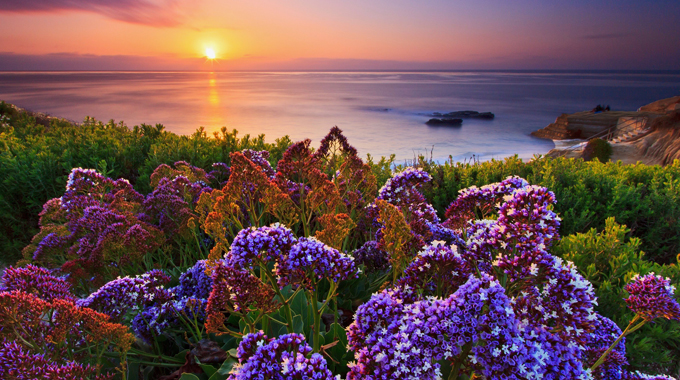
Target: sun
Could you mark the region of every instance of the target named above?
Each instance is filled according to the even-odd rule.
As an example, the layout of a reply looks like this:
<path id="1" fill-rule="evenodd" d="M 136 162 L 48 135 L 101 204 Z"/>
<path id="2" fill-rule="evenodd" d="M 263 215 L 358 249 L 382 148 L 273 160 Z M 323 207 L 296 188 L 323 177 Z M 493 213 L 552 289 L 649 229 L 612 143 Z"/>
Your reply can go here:
<path id="1" fill-rule="evenodd" d="M 205 53 L 206 57 L 211 60 L 212 60 L 216 59 L 216 55 L 215 51 L 211 48 L 206 48 Z"/>

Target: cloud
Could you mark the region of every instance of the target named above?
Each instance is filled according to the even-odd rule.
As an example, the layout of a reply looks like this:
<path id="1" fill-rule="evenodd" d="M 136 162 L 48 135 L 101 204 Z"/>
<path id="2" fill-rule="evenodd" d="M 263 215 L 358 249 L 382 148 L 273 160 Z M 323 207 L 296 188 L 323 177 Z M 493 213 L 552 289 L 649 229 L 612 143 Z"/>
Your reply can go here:
<path id="1" fill-rule="evenodd" d="M 629 35 L 626 33 L 603 33 L 601 34 L 593 34 L 587 35 L 580 37 L 583 39 L 591 40 L 612 39 L 617 39 L 626 37 Z"/>
<path id="2" fill-rule="evenodd" d="M 185 17 L 179 10 L 178 0 L 49 0 L 0 0 L 0 12 L 14 12 L 21 13 L 44 12 L 79 11 L 85 11 L 97 13 L 109 18 L 129 23 L 139 24 L 157 27 L 170 27 L 182 25 Z"/>

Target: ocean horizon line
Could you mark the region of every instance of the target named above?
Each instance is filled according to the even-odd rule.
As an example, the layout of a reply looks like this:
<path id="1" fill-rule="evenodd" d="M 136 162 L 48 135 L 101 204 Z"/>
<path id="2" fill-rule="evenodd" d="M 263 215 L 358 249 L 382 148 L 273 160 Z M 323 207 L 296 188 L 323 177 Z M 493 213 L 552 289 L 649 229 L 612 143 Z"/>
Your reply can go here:
<path id="1" fill-rule="evenodd" d="M 115 70 L 4 70 L 0 69 L 0 73 L 19 73 L 23 74 L 32 73 L 384 73 L 500 73 L 563 74 L 631 74 L 680 75 L 680 70 L 665 70 L 643 69 L 639 70 L 623 69 L 614 69 L 610 70 L 596 69 L 469 69 L 431 70 L 415 69 L 411 70 L 405 69 L 384 69 L 380 70 L 372 69 L 306 69 L 270 70 L 153 70 L 131 70 L 127 69 Z"/>

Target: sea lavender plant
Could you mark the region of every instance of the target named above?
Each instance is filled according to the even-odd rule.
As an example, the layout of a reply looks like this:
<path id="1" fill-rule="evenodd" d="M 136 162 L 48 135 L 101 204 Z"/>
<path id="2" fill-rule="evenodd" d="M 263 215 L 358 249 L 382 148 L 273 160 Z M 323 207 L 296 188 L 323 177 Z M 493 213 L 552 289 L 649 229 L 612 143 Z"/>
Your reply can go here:
<path id="1" fill-rule="evenodd" d="M 31 293 L 48 302 L 52 302 L 55 299 L 64 299 L 74 301 L 75 297 L 70 290 L 70 285 L 65 279 L 55 276 L 47 269 L 28 264 L 26 267 L 9 267 L 5 269 L 0 282 L 0 292 L 19 290 L 27 293 Z"/>
<path id="2" fill-rule="evenodd" d="M 331 380 L 335 378 L 327 367 L 326 361 L 320 353 L 312 353 L 312 349 L 305 341 L 304 336 L 295 333 L 282 335 L 276 338 L 269 338 L 262 331 L 245 335 L 237 351 L 239 363 L 232 371 L 229 380 L 244 380 L 267 379 L 280 380 L 297 379 L 301 380 L 308 379 Z"/>
<path id="3" fill-rule="evenodd" d="M 109 282 L 93 293 L 86 298 L 77 301 L 78 306 L 87 307 L 108 315 L 114 320 L 119 321 L 127 314 L 133 312 L 137 312 L 155 304 L 161 303 L 172 300 L 174 296 L 171 291 L 164 289 L 164 284 L 167 284 L 171 278 L 160 270 L 153 270 L 144 274 L 134 277 L 123 277 Z"/>
<path id="4" fill-rule="evenodd" d="M 593 371 L 606 362 L 621 340 L 647 323 L 657 318 L 661 317 L 673 320 L 680 320 L 680 305 L 674 297 L 675 286 L 671 285 L 669 279 L 659 276 L 652 272 L 644 276 L 636 274 L 624 288 L 629 293 L 629 297 L 625 299 L 627 306 L 636 313 L 626 328 L 619 336 L 591 367 Z M 632 373 L 628 375 L 632 378 L 644 378 L 642 374 L 636 373 Z"/>

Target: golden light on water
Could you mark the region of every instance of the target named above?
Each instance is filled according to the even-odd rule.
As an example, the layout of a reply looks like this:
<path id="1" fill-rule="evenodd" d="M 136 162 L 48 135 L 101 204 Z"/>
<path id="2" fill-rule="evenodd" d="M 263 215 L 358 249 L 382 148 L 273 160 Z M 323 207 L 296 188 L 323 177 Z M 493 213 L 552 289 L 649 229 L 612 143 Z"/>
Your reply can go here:
<path id="1" fill-rule="evenodd" d="M 215 49 L 210 48 L 206 48 L 205 53 L 206 57 L 211 60 L 217 59 L 216 58 L 216 54 L 214 50 Z"/>

